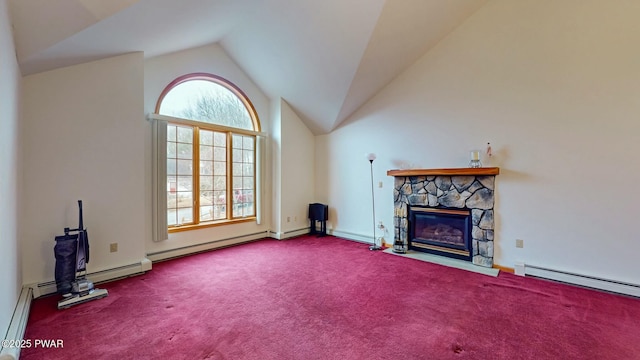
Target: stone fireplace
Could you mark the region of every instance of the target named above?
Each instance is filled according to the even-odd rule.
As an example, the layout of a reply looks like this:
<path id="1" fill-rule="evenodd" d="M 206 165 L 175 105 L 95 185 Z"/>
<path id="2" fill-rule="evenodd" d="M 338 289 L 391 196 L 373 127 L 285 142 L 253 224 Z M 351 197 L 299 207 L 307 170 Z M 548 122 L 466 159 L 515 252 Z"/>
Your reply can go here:
<path id="1" fill-rule="evenodd" d="M 394 233 L 395 241 L 401 240 L 410 250 L 423 251 L 470 261 L 474 264 L 486 267 L 493 267 L 494 233 L 494 196 L 495 176 L 499 174 L 499 168 L 462 168 L 458 169 L 428 169 L 390 170 L 387 174 L 395 177 L 394 186 Z M 440 234 L 439 244 L 434 244 L 434 236 Z M 441 218 L 439 224 L 432 221 L 438 214 Z M 416 234 L 415 227 L 421 227 Z M 448 220 L 457 217 L 459 220 Z M 416 213 L 421 213 L 416 218 Z"/>

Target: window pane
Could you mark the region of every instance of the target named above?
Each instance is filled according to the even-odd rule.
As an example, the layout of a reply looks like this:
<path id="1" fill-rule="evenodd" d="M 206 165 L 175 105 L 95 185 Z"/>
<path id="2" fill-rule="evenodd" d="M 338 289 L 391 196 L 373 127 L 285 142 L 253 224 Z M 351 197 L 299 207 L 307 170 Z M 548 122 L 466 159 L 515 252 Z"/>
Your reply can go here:
<path id="1" fill-rule="evenodd" d="M 242 187 L 245 189 L 253 189 L 254 186 L 253 177 L 243 177 L 243 183 Z"/>
<path id="2" fill-rule="evenodd" d="M 212 131 L 204 130 L 200 130 L 200 144 L 205 145 L 213 145 L 213 133 Z"/>
<path id="3" fill-rule="evenodd" d="M 203 160 L 213 160 L 213 148 L 214 147 L 201 145 L 200 148 L 200 159 Z"/>
<path id="4" fill-rule="evenodd" d="M 175 209 L 168 209 L 167 212 L 167 220 L 168 226 L 175 226 L 177 223 L 177 210 Z"/>
<path id="5" fill-rule="evenodd" d="M 226 205 L 226 192 L 224 191 L 214 191 L 214 198 L 213 196 L 216 205 L 222 205 L 222 206 Z"/>
<path id="6" fill-rule="evenodd" d="M 197 79 L 199 80 L 189 80 L 179 84 L 172 88 L 165 96 L 162 101 L 159 111 L 160 114 L 185 118 L 200 121 L 245 129 L 253 130 L 253 123 L 251 117 L 247 108 L 237 95 L 228 88 L 213 81 Z"/>
<path id="7" fill-rule="evenodd" d="M 176 208 L 172 209 L 175 214 L 170 216 L 176 219 L 171 221 L 173 221 L 173 225 L 179 225 L 188 224 L 193 222 L 193 208 L 192 193 L 189 191 L 179 191 L 174 194 L 175 198 Z M 178 187 L 180 190 L 180 181 L 178 181 Z"/>
<path id="8" fill-rule="evenodd" d="M 226 177 L 224 176 L 214 176 L 214 190 L 226 190 Z"/>
<path id="9" fill-rule="evenodd" d="M 177 148 L 176 143 L 172 142 L 168 142 L 167 145 L 167 158 L 176 158 L 177 154 Z"/>
<path id="10" fill-rule="evenodd" d="M 243 157 L 242 156 L 242 150 L 238 149 L 233 149 L 232 152 L 232 161 L 235 162 L 242 162 Z"/>
<path id="11" fill-rule="evenodd" d="M 242 217 L 243 215 L 243 210 L 241 206 L 234 206 L 233 211 L 232 213 L 233 217 Z"/>
<path id="12" fill-rule="evenodd" d="M 245 198 L 245 202 L 243 208 L 243 216 L 253 216 L 255 215 L 254 202 L 254 192 L 251 190 L 244 190 L 245 194 L 246 194 Z"/>
<path id="13" fill-rule="evenodd" d="M 176 141 L 176 137 L 177 127 L 173 125 L 168 125 L 167 128 L 167 141 L 174 142 Z"/>
<path id="14" fill-rule="evenodd" d="M 167 195 L 167 208 L 171 209 L 172 208 L 176 208 L 177 206 L 177 194 L 174 190 L 173 192 L 168 192 Z"/>
<path id="15" fill-rule="evenodd" d="M 226 150 L 225 148 L 215 147 L 214 150 L 214 160 L 219 161 L 226 161 Z"/>
<path id="16" fill-rule="evenodd" d="M 192 192 L 188 191 L 178 191 L 177 194 L 177 207 L 179 208 L 183 208 L 192 207 L 193 202 L 192 199 Z"/>
<path id="17" fill-rule="evenodd" d="M 192 168 L 192 160 L 177 160 L 177 173 L 180 175 L 190 175 L 193 173 Z"/>
<path id="18" fill-rule="evenodd" d="M 243 136 L 234 134 L 232 137 L 233 147 L 235 149 L 241 149 L 243 146 L 243 142 L 242 137 Z"/>
<path id="19" fill-rule="evenodd" d="M 233 169 L 233 176 L 242 176 L 243 174 L 242 163 L 233 163 L 232 167 Z"/>
<path id="20" fill-rule="evenodd" d="M 242 199 L 240 200 L 244 203 L 253 203 L 253 190 L 248 190 L 246 189 L 242 191 L 243 195 Z"/>
<path id="21" fill-rule="evenodd" d="M 213 205 L 214 203 L 214 197 L 213 199 L 214 194 L 213 191 L 209 190 L 207 191 L 202 191 L 200 195 L 200 204 L 203 205 Z"/>
<path id="22" fill-rule="evenodd" d="M 193 146 L 190 144 L 177 143 L 177 158 L 184 159 L 192 159 L 193 157 Z"/>
<path id="23" fill-rule="evenodd" d="M 200 189 L 201 191 L 208 190 L 213 190 L 213 177 L 211 176 L 200 176 Z"/>
<path id="24" fill-rule="evenodd" d="M 193 180 L 191 176 L 178 176 L 178 181 L 177 190 L 180 191 L 192 191 L 193 189 Z"/>
<path id="25" fill-rule="evenodd" d="M 192 143 L 193 141 L 193 129 L 189 127 L 182 127 L 182 126 L 177 128 L 177 140 L 178 142 L 187 143 Z"/>
<path id="26" fill-rule="evenodd" d="M 249 150 L 253 150 L 254 148 L 254 139 L 255 138 L 246 136 L 246 137 L 243 138 L 243 148 Z"/>
<path id="27" fill-rule="evenodd" d="M 224 205 L 217 205 L 215 206 L 214 207 L 214 220 L 219 220 L 226 219 L 227 217 L 226 210 L 226 206 Z"/>
<path id="28" fill-rule="evenodd" d="M 226 162 L 216 162 L 218 161 L 214 162 L 214 173 L 217 175 L 226 175 Z"/>
<path id="29" fill-rule="evenodd" d="M 170 175 L 175 175 L 177 171 L 177 164 L 176 160 L 172 159 L 167 159 L 167 174 Z"/>
<path id="30" fill-rule="evenodd" d="M 244 152 L 243 150 L 243 162 L 248 163 L 253 163 L 254 156 L 254 152 L 252 151 L 245 150 Z"/>
<path id="31" fill-rule="evenodd" d="M 233 193 L 233 201 L 234 205 L 237 205 L 244 201 L 243 200 L 245 195 L 243 194 L 242 190 L 234 190 Z"/>
<path id="32" fill-rule="evenodd" d="M 213 162 L 211 161 L 200 160 L 200 174 L 203 175 L 213 175 Z"/>
<path id="33" fill-rule="evenodd" d="M 226 147 L 226 141 L 227 137 L 226 133 L 215 132 L 214 135 L 214 145 L 217 146 Z"/>
<path id="34" fill-rule="evenodd" d="M 201 206 L 200 209 L 200 221 L 210 221 L 214 219 L 214 207 L 212 206 Z"/>
<path id="35" fill-rule="evenodd" d="M 240 217 L 253 216 L 255 212 L 253 208 L 253 192 L 250 190 L 235 190 L 234 193 L 233 216 L 236 217 Z"/>
<path id="36" fill-rule="evenodd" d="M 254 174 L 253 170 L 254 168 L 253 164 L 245 164 L 247 163 L 243 164 L 242 163 L 243 171 L 242 175 L 245 176 L 253 176 Z"/>
<path id="37" fill-rule="evenodd" d="M 174 192 L 177 191 L 177 176 L 173 175 L 169 176 L 167 176 L 168 185 L 167 190 L 170 191 Z"/>
<path id="38" fill-rule="evenodd" d="M 180 208 L 178 209 L 177 210 L 177 224 L 175 225 L 181 225 L 193 223 L 193 208 Z"/>
<path id="39" fill-rule="evenodd" d="M 235 177 L 234 175 L 233 180 L 233 189 L 242 189 L 243 182 L 242 184 L 243 177 Z"/>

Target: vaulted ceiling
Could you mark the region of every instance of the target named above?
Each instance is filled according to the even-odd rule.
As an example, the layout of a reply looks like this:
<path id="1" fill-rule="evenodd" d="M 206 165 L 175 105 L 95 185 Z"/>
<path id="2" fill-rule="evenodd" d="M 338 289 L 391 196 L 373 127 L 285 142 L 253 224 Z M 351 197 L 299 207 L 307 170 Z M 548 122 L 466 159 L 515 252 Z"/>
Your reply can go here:
<path id="1" fill-rule="evenodd" d="M 23 76 L 30 74 L 134 51 L 144 51 L 145 58 L 217 42 L 269 97 L 275 99 L 280 97 L 287 101 L 314 134 L 330 132 L 388 83 L 481 7 L 486 0 L 170 0 L 9 0 L 17 55 Z"/>

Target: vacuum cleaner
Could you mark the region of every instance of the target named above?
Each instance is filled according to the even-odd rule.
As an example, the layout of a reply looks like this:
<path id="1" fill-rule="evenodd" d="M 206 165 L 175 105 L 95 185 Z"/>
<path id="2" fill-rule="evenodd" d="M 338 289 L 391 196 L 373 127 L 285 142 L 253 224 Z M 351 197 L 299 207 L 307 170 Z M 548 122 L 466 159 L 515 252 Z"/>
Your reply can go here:
<path id="1" fill-rule="evenodd" d="M 78 199 L 79 213 L 79 225 L 77 229 L 64 228 L 64 235 L 55 237 L 56 244 L 54 248 L 54 252 L 56 261 L 55 268 L 55 276 L 57 292 L 64 297 L 57 304 L 58 309 L 64 309 L 75 305 L 102 298 L 108 296 L 108 291 L 105 289 L 97 289 L 91 281 L 86 278 L 86 265 L 89 261 L 89 248 L 88 233 L 83 224 L 83 216 L 82 201 Z"/>

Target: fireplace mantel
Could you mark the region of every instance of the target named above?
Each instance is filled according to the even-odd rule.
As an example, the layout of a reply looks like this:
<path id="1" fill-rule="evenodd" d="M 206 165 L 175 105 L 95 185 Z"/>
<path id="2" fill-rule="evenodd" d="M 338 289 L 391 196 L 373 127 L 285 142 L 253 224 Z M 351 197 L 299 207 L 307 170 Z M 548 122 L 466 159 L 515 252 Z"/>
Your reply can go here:
<path id="1" fill-rule="evenodd" d="M 453 168 L 431 169 L 416 169 L 394 170 L 388 170 L 386 175 L 397 177 L 420 176 L 455 176 L 498 175 L 500 171 L 499 167 L 481 167 L 479 168 Z"/>

